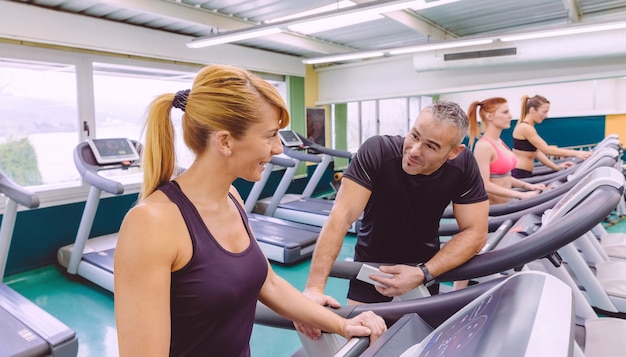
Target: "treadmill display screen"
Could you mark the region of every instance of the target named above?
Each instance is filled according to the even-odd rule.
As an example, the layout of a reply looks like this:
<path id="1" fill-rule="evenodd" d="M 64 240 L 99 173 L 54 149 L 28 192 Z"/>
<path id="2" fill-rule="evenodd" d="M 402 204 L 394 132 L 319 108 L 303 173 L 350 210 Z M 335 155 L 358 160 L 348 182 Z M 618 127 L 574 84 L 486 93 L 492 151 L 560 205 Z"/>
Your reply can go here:
<path id="1" fill-rule="evenodd" d="M 281 140 L 285 146 L 290 147 L 301 147 L 304 145 L 300 138 L 299 137 L 294 131 L 290 130 L 282 130 L 278 132 L 280 136 Z"/>
<path id="2" fill-rule="evenodd" d="M 107 138 L 103 139 L 88 139 L 88 142 L 96 159 L 99 164 L 118 163 L 128 161 L 134 161 L 139 160 L 139 155 L 134 145 L 127 138 Z"/>

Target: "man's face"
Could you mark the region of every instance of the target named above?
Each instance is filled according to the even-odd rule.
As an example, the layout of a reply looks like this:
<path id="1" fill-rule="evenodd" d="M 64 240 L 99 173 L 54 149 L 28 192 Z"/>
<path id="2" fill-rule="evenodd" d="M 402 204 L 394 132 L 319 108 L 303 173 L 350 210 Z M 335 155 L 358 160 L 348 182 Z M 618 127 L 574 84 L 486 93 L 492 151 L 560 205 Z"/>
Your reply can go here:
<path id="1" fill-rule="evenodd" d="M 405 172 L 410 175 L 430 175 L 436 171 L 449 159 L 455 158 L 464 149 L 464 145 L 457 144 L 458 128 L 445 124 L 441 123 L 428 111 L 422 111 L 415 122 L 404 140 L 403 149 L 402 167 Z"/>

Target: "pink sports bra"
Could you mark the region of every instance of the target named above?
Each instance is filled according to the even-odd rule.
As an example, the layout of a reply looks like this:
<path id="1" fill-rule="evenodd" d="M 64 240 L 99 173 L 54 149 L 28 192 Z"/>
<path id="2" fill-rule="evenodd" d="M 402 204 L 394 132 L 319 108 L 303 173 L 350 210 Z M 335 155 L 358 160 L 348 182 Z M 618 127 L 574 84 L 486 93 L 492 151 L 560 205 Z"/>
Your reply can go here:
<path id="1" fill-rule="evenodd" d="M 517 158 L 501 139 L 500 140 L 501 144 L 509 151 L 506 153 L 501 151 L 497 145 L 491 140 L 483 136 L 480 140 L 486 139 L 493 147 L 496 151 L 497 155 L 496 160 L 490 163 L 490 177 L 499 177 L 506 176 L 510 174 L 511 170 L 515 168 L 517 163 Z"/>

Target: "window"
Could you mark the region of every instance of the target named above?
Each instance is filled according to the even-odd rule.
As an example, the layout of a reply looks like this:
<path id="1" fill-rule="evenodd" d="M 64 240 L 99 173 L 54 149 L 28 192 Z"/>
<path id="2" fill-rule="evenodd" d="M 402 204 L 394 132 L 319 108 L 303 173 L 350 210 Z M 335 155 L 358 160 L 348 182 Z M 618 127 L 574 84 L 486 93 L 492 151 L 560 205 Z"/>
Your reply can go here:
<path id="1" fill-rule="evenodd" d="M 377 101 L 365 101 L 361 103 L 361 138 L 362 142 L 368 138 L 378 134 L 378 120 Z"/>
<path id="2" fill-rule="evenodd" d="M 360 132 L 361 134 L 360 125 L 361 124 L 360 117 L 360 102 L 351 102 L 347 104 L 347 140 L 348 150 L 352 151 L 356 151 L 362 142 Z"/>
<path id="3" fill-rule="evenodd" d="M 125 137 L 133 140 L 142 141 L 141 137 L 148 106 L 156 96 L 166 93 L 175 93 L 180 90 L 191 88 L 192 83 L 196 73 L 148 68 L 104 63 L 93 63 L 93 78 L 95 114 L 95 137 L 102 138 Z M 193 155 L 185 145 L 182 136 L 182 111 L 175 109 L 171 111 L 171 117 L 176 133 L 176 145 L 177 159 L 180 166 L 188 167 L 193 159 Z"/>
<path id="4" fill-rule="evenodd" d="M 58 184 L 76 180 L 79 176 L 73 164 L 72 153 L 78 142 L 78 117 L 76 79 L 76 69 L 74 65 L 12 59 L 0 58 L 0 168 L 3 173 L 20 185 L 29 186 Z"/>
<path id="5" fill-rule="evenodd" d="M 407 98 L 396 98 L 392 99 L 379 100 L 379 114 L 380 122 L 379 133 L 386 135 L 399 135 L 404 136 L 408 131 L 408 117 Z"/>

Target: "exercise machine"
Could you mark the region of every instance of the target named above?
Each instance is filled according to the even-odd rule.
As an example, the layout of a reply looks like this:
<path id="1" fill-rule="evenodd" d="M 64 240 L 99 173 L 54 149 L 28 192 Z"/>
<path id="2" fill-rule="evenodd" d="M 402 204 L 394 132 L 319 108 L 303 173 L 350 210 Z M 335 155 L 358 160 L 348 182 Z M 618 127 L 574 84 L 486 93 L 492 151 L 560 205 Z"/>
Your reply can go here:
<path id="1" fill-rule="evenodd" d="M 41 308 L 6 285 L 0 282 L 0 353 L 4 356 L 52 356 L 67 357 L 78 356 L 78 340 L 74 331 Z M 0 193 L 4 194 L 7 198 L 0 228 L 0 277 L 4 276 L 5 269 L 17 215 L 18 204 L 31 209 L 39 206 L 39 199 L 37 195 L 24 189 L 0 172 Z"/>
<path id="2" fill-rule="evenodd" d="M 248 222 L 259 245 L 267 258 L 273 261 L 286 264 L 296 263 L 311 257 L 319 237 L 320 227 L 303 224 L 279 218 L 253 213 L 252 210 L 271 174 L 275 166 L 285 167 L 285 171 L 278 185 L 290 182 L 297 168 L 296 164 L 291 158 L 275 156 L 266 165 L 260 180 L 254 183 L 245 201 L 245 208 L 248 213 Z"/>
<path id="3" fill-rule="evenodd" d="M 89 236 L 101 197 L 103 191 L 115 195 L 120 195 L 124 193 L 124 185 L 120 182 L 98 173 L 113 170 L 126 170 L 132 167 L 138 167 L 140 160 L 137 148 L 139 144 L 126 138 L 113 138 L 109 139 L 90 139 L 77 145 L 74 151 L 74 163 L 85 183 L 89 185 L 89 192 L 80 222 L 74 244 L 62 247 L 57 251 L 57 258 L 60 264 L 67 269 L 68 273 L 73 275 L 77 274 L 113 293 L 113 257 L 117 240 L 117 233 L 91 238 Z"/>
<path id="4" fill-rule="evenodd" d="M 317 163 L 317 166 L 309 178 L 307 183 L 301 194 L 286 194 L 290 181 L 278 186 L 272 197 L 261 200 L 255 205 L 254 212 L 306 224 L 322 227 L 330 214 L 334 201 L 320 198 L 311 197 L 322 176 L 335 157 L 350 159 L 353 155 L 349 152 L 330 149 L 313 142 L 291 130 L 280 130 L 279 134 L 283 143 L 283 153 L 294 160 L 298 166 L 301 162 Z M 358 233 L 360 218 L 350 226 L 348 233 Z M 308 153 L 309 149 L 319 154 Z"/>

